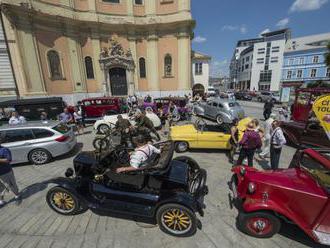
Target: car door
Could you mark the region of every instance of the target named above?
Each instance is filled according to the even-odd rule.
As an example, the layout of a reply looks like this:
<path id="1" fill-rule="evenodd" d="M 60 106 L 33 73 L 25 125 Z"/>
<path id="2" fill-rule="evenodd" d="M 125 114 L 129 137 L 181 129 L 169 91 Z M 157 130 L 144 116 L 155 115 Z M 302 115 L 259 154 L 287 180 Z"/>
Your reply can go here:
<path id="1" fill-rule="evenodd" d="M 209 101 L 208 106 L 207 116 L 213 119 L 215 119 L 217 115 L 218 107 L 218 103 L 216 102 L 210 102 Z"/>
<path id="2" fill-rule="evenodd" d="M 9 129 L 5 130 L 5 133 L 3 146 L 9 148 L 12 154 L 12 163 L 14 164 L 19 163 L 28 162 L 28 154 L 30 150 L 30 146 L 34 143 L 33 142 L 34 137 L 31 129 L 27 128 L 25 129 Z"/>
<path id="3" fill-rule="evenodd" d="M 229 149 L 230 145 L 229 144 L 230 135 L 223 132 L 209 131 L 199 131 L 197 135 L 198 145 L 199 148 L 221 149 Z"/>

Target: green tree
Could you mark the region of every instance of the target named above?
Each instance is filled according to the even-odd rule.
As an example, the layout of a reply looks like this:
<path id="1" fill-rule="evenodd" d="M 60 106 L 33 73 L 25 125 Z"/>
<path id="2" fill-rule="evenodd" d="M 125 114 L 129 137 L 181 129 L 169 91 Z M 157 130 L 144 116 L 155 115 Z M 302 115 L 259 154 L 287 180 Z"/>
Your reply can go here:
<path id="1" fill-rule="evenodd" d="M 325 56 L 325 61 L 326 65 L 330 68 L 330 41 L 327 46 L 328 50 L 328 51 Z"/>

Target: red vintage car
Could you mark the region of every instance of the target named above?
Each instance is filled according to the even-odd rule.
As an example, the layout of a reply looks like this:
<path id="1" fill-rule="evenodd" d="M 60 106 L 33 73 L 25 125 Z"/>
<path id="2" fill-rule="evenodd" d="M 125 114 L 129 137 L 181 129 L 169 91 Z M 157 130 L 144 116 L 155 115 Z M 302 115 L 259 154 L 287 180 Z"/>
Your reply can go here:
<path id="1" fill-rule="evenodd" d="M 229 185 L 232 192 L 231 202 L 236 206 L 239 211 L 238 220 L 238 226 L 240 230 L 249 235 L 260 238 L 268 238 L 279 232 L 282 223 L 286 221 L 295 224 L 307 234 L 311 238 L 315 241 L 322 244 L 330 245 L 330 203 L 329 199 L 330 189 L 330 150 L 319 150 L 307 149 L 297 151 L 288 169 L 281 169 L 274 171 L 259 171 L 255 168 L 243 166 L 237 166 L 232 169 L 233 175 Z"/>
<path id="2" fill-rule="evenodd" d="M 98 118 L 104 116 L 105 114 L 109 115 L 114 114 L 118 114 L 120 113 L 121 105 L 122 102 L 120 98 L 114 97 L 100 97 L 98 98 L 90 98 L 82 100 L 83 109 L 84 117 L 87 118 Z"/>

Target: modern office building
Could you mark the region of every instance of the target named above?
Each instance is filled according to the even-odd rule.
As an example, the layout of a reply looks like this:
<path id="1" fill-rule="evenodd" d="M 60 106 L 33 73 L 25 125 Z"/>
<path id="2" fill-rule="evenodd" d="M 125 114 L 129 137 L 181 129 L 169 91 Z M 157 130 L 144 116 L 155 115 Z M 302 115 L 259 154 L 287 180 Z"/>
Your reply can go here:
<path id="1" fill-rule="evenodd" d="M 283 55 L 285 50 L 286 42 L 290 39 L 291 33 L 289 29 L 284 29 L 261 34 L 261 38 L 246 40 L 242 40 L 238 42 L 231 62 L 230 70 L 231 84 L 232 88 L 243 90 L 262 90 L 279 91 L 281 79 L 281 71 L 283 63 Z"/>
<path id="2" fill-rule="evenodd" d="M 209 86 L 210 68 L 210 63 L 212 58 L 209 56 L 199 52 L 192 51 L 192 89 L 194 92 L 197 88 L 198 92 L 206 92 Z"/>
<path id="3" fill-rule="evenodd" d="M 10 58 L 4 31 L 3 28 L 2 20 L 0 17 L 0 101 L 15 98 L 17 97 L 17 93 L 14 75 L 12 70 Z"/>
<path id="4" fill-rule="evenodd" d="M 291 88 L 299 87 L 303 84 L 307 82 L 316 81 L 330 81 L 330 68 L 326 66 L 325 61 L 325 54 L 330 51 L 327 50 L 327 45 L 330 41 L 330 33 L 323 33 L 325 34 L 320 34 L 296 38 L 293 39 L 288 42 L 286 48 L 284 55 L 284 63 L 282 71 L 282 87 L 293 87 Z"/>
<path id="5" fill-rule="evenodd" d="M 67 102 L 72 103 L 84 97 L 106 95 L 122 96 L 135 93 L 143 95 L 150 94 L 155 96 L 167 94 L 182 95 L 191 91 L 191 38 L 195 22 L 192 18 L 190 0 L 31 0 L 27 1 L 15 0 L 0 0 L 5 29 L 7 37 L 10 41 L 9 47 L 19 92 L 23 97 L 34 96 L 63 96 Z"/>

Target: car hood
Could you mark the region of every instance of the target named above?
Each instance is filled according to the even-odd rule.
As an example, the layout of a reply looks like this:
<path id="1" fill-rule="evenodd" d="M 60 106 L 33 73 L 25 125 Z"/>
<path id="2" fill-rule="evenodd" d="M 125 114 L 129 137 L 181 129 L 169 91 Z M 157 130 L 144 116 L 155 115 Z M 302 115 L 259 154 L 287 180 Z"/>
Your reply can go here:
<path id="1" fill-rule="evenodd" d="M 247 173 L 246 177 L 247 177 L 248 181 L 253 182 L 260 184 L 267 185 L 267 188 L 274 188 L 280 189 L 284 191 L 290 191 L 303 193 L 320 197 L 325 197 L 327 198 L 322 187 L 318 183 L 311 175 L 304 170 L 300 168 L 293 168 L 289 169 L 282 169 L 275 171 L 270 170 L 262 172 L 260 171 L 251 172 Z"/>

